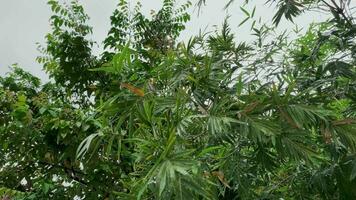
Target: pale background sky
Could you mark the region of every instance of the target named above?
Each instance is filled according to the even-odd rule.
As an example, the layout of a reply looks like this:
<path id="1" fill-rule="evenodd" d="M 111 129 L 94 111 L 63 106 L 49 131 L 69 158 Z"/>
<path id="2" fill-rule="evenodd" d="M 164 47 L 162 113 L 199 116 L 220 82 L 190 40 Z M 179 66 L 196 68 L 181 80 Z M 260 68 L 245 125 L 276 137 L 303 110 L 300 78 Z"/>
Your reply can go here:
<path id="1" fill-rule="evenodd" d="M 26 70 L 46 81 L 48 77 L 42 70 L 42 66 L 37 63 L 35 59 L 39 54 L 36 43 L 44 44 L 44 35 L 50 31 L 49 20 L 51 13 L 50 7 L 47 4 L 47 0 L 0 0 L 0 75 L 4 75 L 8 71 L 11 64 L 17 63 Z M 192 20 L 186 25 L 187 29 L 184 31 L 179 39 L 185 41 L 190 37 L 199 33 L 200 30 L 214 30 L 215 25 L 221 25 L 227 13 L 223 8 L 225 4 L 226 0 L 207 0 L 207 4 L 203 9 L 199 16 L 196 8 L 191 8 L 192 16 Z M 89 24 L 93 26 L 93 35 L 90 37 L 100 45 L 106 36 L 110 26 L 110 17 L 119 0 L 80 0 L 90 18 Z M 250 40 L 249 23 L 239 28 L 238 25 L 245 17 L 243 13 L 239 8 L 241 0 L 236 0 L 236 2 L 228 11 L 231 28 L 235 34 L 238 41 Z M 328 17 L 320 13 L 309 13 L 300 17 L 295 20 L 297 25 L 306 29 L 310 23 L 320 21 Z M 260 15 L 264 21 L 271 21 L 275 8 L 263 4 L 264 0 L 256 0 L 259 4 L 256 9 L 256 20 Z M 160 8 L 162 0 L 141 0 L 143 7 L 143 12 L 147 14 L 152 10 L 156 10 Z M 291 22 L 282 21 L 279 28 L 291 30 L 294 26 Z M 96 48 L 93 52 L 97 54 L 101 52 L 100 48 Z M 246 8 L 252 12 L 253 5 Z M 181 3 L 186 1 L 180 0 Z"/>

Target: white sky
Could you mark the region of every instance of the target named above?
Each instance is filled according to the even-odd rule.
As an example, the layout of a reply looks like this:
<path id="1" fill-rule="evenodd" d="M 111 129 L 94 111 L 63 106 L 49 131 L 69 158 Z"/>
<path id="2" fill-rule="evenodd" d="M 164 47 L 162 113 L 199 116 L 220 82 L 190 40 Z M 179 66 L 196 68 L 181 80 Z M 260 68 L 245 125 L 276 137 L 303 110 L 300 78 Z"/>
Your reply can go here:
<path id="1" fill-rule="evenodd" d="M 51 12 L 46 0 L 0 0 L 0 75 L 4 75 L 8 70 L 11 64 L 18 63 L 21 67 L 44 80 L 48 80 L 47 75 L 42 71 L 42 67 L 34 60 L 39 54 L 36 43 L 44 44 L 44 35 L 50 31 L 49 20 Z M 181 35 L 180 40 L 186 41 L 190 37 L 199 33 L 200 29 L 214 30 L 215 25 L 221 25 L 227 14 L 223 9 L 226 0 L 207 0 L 207 5 L 202 9 L 202 13 L 198 16 L 197 9 L 191 8 L 192 20 L 187 24 L 187 28 Z M 110 27 L 110 20 L 109 18 L 119 0 L 80 0 L 84 7 L 90 18 L 89 24 L 93 26 L 93 34 L 91 38 L 99 44 L 103 41 Z M 235 4 L 229 8 L 228 13 L 230 16 L 229 20 L 232 30 L 235 34 L 238 41 L 251 40 L 248 23 L 241 27 L 237 25 L 245 18 L 244 14 L 239 8 L 241 0 L 236 0 Z M 266 0 L 256 0 L 259 4 L 256 9 L 256 20 L 260 16 L 263 21 L 271 21 L 274 13 L 274 8 L 263 4 Z M 310 23 L 320 21 L 327 17 L 319 13 L 309 13 L 296 19 L 296 23 L 300 27 L 307 28 Z M 158 10 L 160 7 L 162 0 L 141 0 L 143 7 L 143 13 L 148 14 L 151 9 Z M 291 23 L 283 20 L 280 25 L 280 29 L 290 29 L 295 26 Z M 96 48 L 94 53 L 100 53 L 100 48 Z M 252 11 L 253 6 L 248 6 L 247 10 Z M 191 0 L 194 3 L 198 0 Z M 184 0 L 179 1 L 184 3 Z"/>

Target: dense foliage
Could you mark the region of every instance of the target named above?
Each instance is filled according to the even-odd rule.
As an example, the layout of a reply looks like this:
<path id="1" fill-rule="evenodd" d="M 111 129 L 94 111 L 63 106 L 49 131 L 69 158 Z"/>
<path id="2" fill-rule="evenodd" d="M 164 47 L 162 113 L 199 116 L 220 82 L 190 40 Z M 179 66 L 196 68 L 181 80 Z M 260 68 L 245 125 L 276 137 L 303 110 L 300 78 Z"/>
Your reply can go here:
<path id="1" fill-rule="evenodd" d="M 348 1 L 311 1 L 277 0 L 278 9 L 271 25 L 253 20 L 255 9 L 250 13 L 244 8 L 240 8 L 248 17 L 242 24 L 251 20 L 251 36 L 257 39 L 250 43 L 237 41 L 228 24 L 228 18 L 224 21 L 221 30 L 193 37 L 186 43 L 176 41 L 191 16 L 186 12 L 192 4 L 188 2 L 178 7 L 173 0 L 164 0 L 162 8 L 148 18 L 140 12 L 140 3 L 130 10 L 127 1 L 121 0 L 111 18 L 111 28 L 103 44 L 105 49 L 99 58 L 91 54 L 93 42 L 86 38 L 93 28 L 86 25 L 88 17 L 76 0 L 65 6 L 54 0 L 48 0 L 53 13 L 51 20 L 52 32 L 46 36 L 46 45 L 41 48 L 43 55 L 37 58 L 54 81 L 41 85 L 40 80 L 16 66 L 5 76 L 0 78 L 0 198 L 13 199 L 227 199 L 356 199 L 356 24 Z M 275 26 L 284 17 L 290 20 L 309 9 L 326 10 L 332 14 L 330 20 L 314 25 L 292 42 L 287 35 L 275 32 Z M 200 6 L 206 1 L 197 1 Z M 234 1 L 226 1 L 228 6 Z"/>

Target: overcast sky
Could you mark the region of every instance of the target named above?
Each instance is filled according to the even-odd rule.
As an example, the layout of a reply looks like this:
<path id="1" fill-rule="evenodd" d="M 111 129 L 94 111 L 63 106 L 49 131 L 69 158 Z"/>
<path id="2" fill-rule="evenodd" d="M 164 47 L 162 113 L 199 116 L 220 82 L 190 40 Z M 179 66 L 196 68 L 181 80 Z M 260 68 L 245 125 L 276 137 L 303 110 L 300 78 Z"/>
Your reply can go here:
<path id="1" fill-rule="evenodd" d="M 8 71 L 10 65 L 17 63 L 26 70 L 39 77 L 44 80 L 48 79 L 46 74 L 42 71 L 42 67 L 34 60 L 39 54 L 36 43 L 44 44 L 44 35 L 50 31 L 49 20 L 51 11 L 45 0 L 0 0 L 0 76 Z M 207 0 L 208 4 L 202 9 L 202 13 L 198 16 L 197 9 L 191 8 L 192 20 L 187 24 L 187 28 L 181 35 L 180 40 L 186 41 L 190 37 L 199 33 L 200 29 L 214 30 L 215 25 L 221 25 L 227 14 L 223 9 L 225 0 Z M 100 45 L 107 33 L 110 26 L 110 22 L 109 18 L 117 4 L 118 0 L 80 0 L 84 7 L 90 18 L 89 24 L 93 26 L 93 35 L 90 37 Z M 236 39 L 241 41 L 251 39 L 248 25 L 238 27 L 238 25 L 244 18 L 244 14 L 239 8 L 240 4 L 236 3 L 228 10 L 230 24 L 233 31 L 236 35 Z M 328 17 L 318 13 L 310 13 L 300 17 L 295 22 L 301 27 L 307 28 L 310 23 L 320 21 Z M 262 4 L 265 1 L 257 0 L 261 4 L 257 5 L 256 14 L 257 19 L 260 15 L 264 21 L 270 21 L 274 12 L 274 8 Z M 152 9 L 157 10 L 161 5 L 162 0 L 141 0 L 143 7 L 143 12 L 147 15 Z M 295 26 L 291 22 L 282 21 L 280 28 L 285 28 L 290 29 Z M 100 47 L 95 48 L 95 53 L 100 53 Z M 252 10 L 253 6 L 247 7 L 247 9 Z"/>

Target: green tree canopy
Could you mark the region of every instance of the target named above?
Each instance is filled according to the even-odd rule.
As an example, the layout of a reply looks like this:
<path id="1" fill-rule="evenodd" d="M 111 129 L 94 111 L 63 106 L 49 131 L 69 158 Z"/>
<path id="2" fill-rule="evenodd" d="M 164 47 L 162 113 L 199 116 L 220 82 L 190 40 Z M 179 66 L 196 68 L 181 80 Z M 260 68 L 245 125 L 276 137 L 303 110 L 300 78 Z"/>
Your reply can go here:
<path id="1" fill-rule="evenodd" d="M 37 58 L 53 81 L 42 85 L 39 79 L 24 71 L 19 66 L 13 66 L 12 71 L 0 79 L 0 199 L 181 199 L 356 199 L 356 97 L 356 29 L 355 20 L 346 1 L 328 3 L 324 1 L 276 1 L 278 8 L 272 25 L 254 21 L 251 30 L 252 43 L 237 41 L 226 18 L 221 29 L 212 33 L 195 36 L 186 42 L 178 42 L 177 38 L 190 18 L 188 10 L 192 3 L 177 5 L 174 0 L 164 0 L 162 8 L 150 17 L 142 15 L 139 3 L 130 10 L 126 0 L 120 1 L 111 18 L 111 28 L 103 44 L 105 49 L 100 56 L 93 56 L 91 52 L 93 43 L 87 37 L 93 29 L 86 24 L 88 18 L 82 6 L 76 1 L 63 5 L 53 0 L 48 0 L 54 15 L 50 19 L 52 30 L 46 37 L 46 44 L 41 48 L 43 55 Z M 313 25 L 296 39 L 291 40 L 286 33 L 278 34 L 274 29 L 283 16 L 290 20 L 312 5 L 317 9 L 328 8 L 332 15 L 329 20 Z M 241 8 L 249 16 L 253 16 L 255 11 L 251 13 Z"/>

